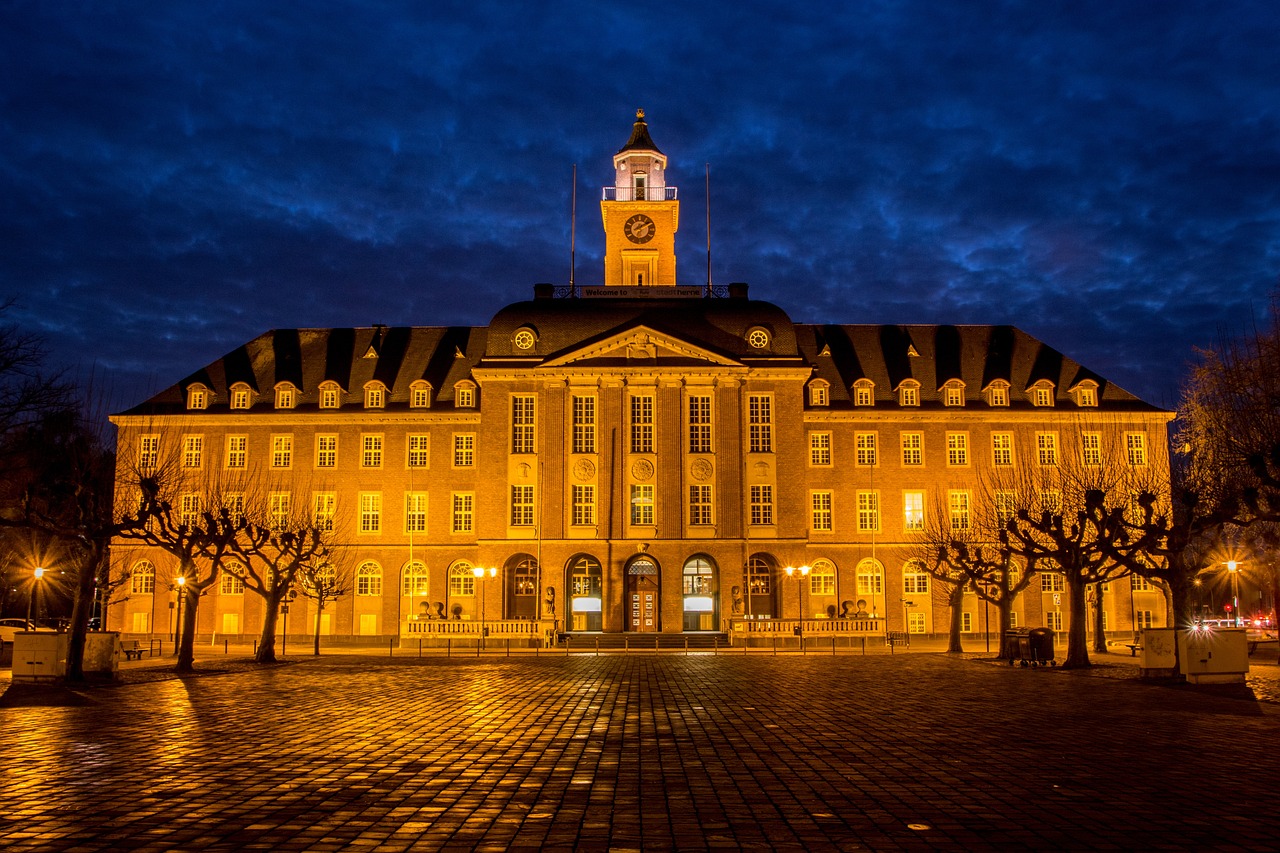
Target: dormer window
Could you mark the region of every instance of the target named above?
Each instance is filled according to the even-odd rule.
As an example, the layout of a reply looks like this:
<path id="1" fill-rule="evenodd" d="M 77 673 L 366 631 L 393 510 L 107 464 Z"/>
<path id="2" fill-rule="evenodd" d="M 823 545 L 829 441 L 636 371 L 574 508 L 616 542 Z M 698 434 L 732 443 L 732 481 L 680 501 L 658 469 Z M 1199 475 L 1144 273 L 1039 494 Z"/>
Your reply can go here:
<path id="1" fill-rule="evenodd" d="M 771 337 L 767 329 L 757 326 L 749 330 L 746 336 L 746 340 L 752 348 L 761 350 L 766 348 L 770 345 Z"/>
<path id="2" fill-rule="evenodd" d="M 295 407 L 297 396 L 297 388 L 290 383 L 286 382 L 278 385 L 275 390 L 275 408 L 280 409 L 291 409 Z"/>
<path id="3" fill-rule="evenodd" d="M 455 385 L 455 407 L 460 408 L 474 408 L 475 404 L 475 392 L 474 385 L 468 381 L 466 382 L 461 382 Z"/>
<path id="4" fill-rule="evenodd" d="M 187 398 L 187 408 L 190 410 L 205 410 L 208 406 L 210 394 L 207 387 L 202 384 L 196 384 L 188 387 Z"/>
<path id="5" fill-rule="evenodd" d="M 1002 381 L 997 381 L 988 386 L 986 390 L 986 401 L 989 406 L 996 407 L 1007 407 L 1009 404 L 1009 385 Z"/>
<path id="6" fill-rule="evenodd" d="M 514 346 L 518 349 L 524 351 L 532 350 L 537 340 L 536 334 L 529 327 L 522 327 L 513 334 L 512 339 Z"/>
<path id="7" fill-rule="evenodd" d="M 336 382 L 330 381 L 326 381 L 320 385 L 319 392 L 319 407 L 322 409 L 339 409 L 341 402 L 341 388 Z"/>
<path id="8" fill-rule="evenodd" d="M 431 388 L 430 384 L 423 380 L 419 380 L 410 385 L 410 408 L 430 408 L 430 396 Z"/>
<path id="9" fill-rule="evenodd" d="M 375 381 L 368 383 L 365 387 L 365 408 L 370 409 L 377 409 L 385 407 L 386 401 L 386 386 L 380 382 Z"/>
<path id="10" fill-rule="evenodd" d="M 965 388 L 963 383 L 958 380 L 950 380 L 943 387 L 943 402 L 946 407 L 963 407 L 965 400 L 964 394 Z"/>
<path id="11" fill-rule="evenodd" d="M 251 400 L 251 388 L 245 383 L 239 382 L 232 385 L 230 389 L 230 396 L 229 405 L 232 410 L 246 410 L 250 408 Z"/>
<path id="12" fill-rule="evenodd" d="M 854 383 L 853 390 L 855 406 L 864 407 L 869 407 L 874 405 L 874 385 L 870 380 L 862 379 Z"/>
<path id="13" fill-rule="evenodd" d="M 1098 407 L 1098 401 L 1097 384 L 1091 380 L 1086 380 L 1077 386 L 1071 392 L 1077 406 L 1082 407 Z"/>
<path id="14" fill-rule="evenodd" d="M 918 407 L 920 404 L 919 389 L 919 383 L 914 380 L 907 380 L 900 385 L 898 390 L 900 406 L 908 407 Z"/>
<path id="15" fill-rule="evenodd" d="M 816 380 L 809 385 L 809 401 L 811 406 L 829 406 L 829 384 L 823 380 Z"/>
<path id="16" fill-rule="evenodd" d="M 1045 380 L 1042 380 L 1034 385 L 1030 390 L 1031 401 L 1034 407 L 1052 407 L 1054 404 L 1054 389 L 1052 384 Z"/>

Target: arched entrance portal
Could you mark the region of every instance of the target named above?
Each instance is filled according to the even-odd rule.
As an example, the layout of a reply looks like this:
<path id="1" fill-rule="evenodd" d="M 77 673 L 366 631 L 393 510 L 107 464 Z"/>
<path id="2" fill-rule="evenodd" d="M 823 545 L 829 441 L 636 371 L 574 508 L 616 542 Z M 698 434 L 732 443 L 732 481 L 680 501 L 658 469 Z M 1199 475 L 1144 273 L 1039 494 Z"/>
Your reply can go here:
<path id="1" fill-rule="evenodd" d="M 748 559 L 746 569 L 746 590 L 745 613 L 748 618 L 773 618 L 777 612 L 774 595 L 774 568 L 770 558 L 762 554 L 755 554 Z"/>
<path id="2" fill-rule="evenodd" d="M 566 586 L 570 591 L 568 627 L 570 631 L 602 631 L 602 566 L 593 556 L 581 555 L 571 559 L 567 566 L 568 582 Z"/>
<path id="3" fill-rule="evenodd" d="M 536 559 L 526 554 L 516 554 L 508 560 L 504 572 L 504 582 L 506 586 L 506 619 L 535 619 L 537 615 L 537 585 L 538 565 Z"/>
<path id="4" fill-rule="evenodd" d="M 628 564 L 626 574 L 627 630 L 635 632 L 655 632 L 661 630 L 659 610 L 660 576 L 658 565 L 648 556 L 641 556 L 634 559 Z"/>
<path id="5" fill-rule="evenodd" d="M 682 570 L 683 624 L 683 631 L 715 631 L 718 623 L 716 608 L 716 573 L 714 564 L 705 555 L 698 555 L 687 560 Z"/>

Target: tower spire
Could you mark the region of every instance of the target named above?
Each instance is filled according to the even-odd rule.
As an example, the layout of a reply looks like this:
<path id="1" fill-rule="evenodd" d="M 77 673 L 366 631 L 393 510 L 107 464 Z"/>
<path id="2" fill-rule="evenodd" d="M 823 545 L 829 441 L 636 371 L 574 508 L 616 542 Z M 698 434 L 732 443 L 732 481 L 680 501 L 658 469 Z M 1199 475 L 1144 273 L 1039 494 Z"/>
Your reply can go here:
<path id="1" fill-rule="evenodd" d="M 667 157 L 655 144 L 650 134 L 644 111 L 641 107 L 637 112 L 629 140 L 613 157 L 615 176 L 614 185 L 604 187 L 601 205 L 603 222 L 606 233 L 605 284 L 633 286 L 676 285 L 674 239 L 678 224 L 678 203 L 676 187 L 667 185 L 665 175 Z"/>

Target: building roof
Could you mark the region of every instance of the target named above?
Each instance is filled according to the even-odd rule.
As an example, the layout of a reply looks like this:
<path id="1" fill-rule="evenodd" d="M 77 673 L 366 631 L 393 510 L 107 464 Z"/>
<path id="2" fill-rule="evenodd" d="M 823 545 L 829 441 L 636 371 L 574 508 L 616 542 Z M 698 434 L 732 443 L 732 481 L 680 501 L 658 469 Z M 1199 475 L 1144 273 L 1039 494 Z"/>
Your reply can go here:
<path id="1" fill-rule="evenodd" d="M 649 133 L 647 125 L 644 119 L 644 109 L 637 109 L 636 120 L 633 126 L 632 134 L 627 142 L 615 155 L 616 156 L 628 151 L 651 151 L 659 154 L 663 154 L 653 141 Z"/>

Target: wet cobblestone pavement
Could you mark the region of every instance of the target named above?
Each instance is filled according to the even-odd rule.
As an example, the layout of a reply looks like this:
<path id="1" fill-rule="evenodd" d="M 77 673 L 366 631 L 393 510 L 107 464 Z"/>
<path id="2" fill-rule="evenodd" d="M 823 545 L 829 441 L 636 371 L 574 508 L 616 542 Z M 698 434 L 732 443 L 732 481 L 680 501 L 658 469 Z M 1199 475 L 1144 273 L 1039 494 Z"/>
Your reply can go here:
<path id="1" fill-rule="evenodd" d="M 370 656 L 329 656 L 260 669 L 227 658 L 202 664 L 221 673 L 177 680 L 146 667 L 130 669 L 125 683 L 72 692 L 11 687 L 0 707 L 0 850 L 432 850 L 983 849 L 1094 850 L 1275 849 L 1280 717 L 1277 667 L 1256 667 L 1255 701 L 1213 690 L 1167 687 L 1136 681 L 1136 665 L 1112 656 L 1087 674 L 1013 668 L 978 659 L 919 653 L 893 656 L 702 656 L 666 655 L 381 659 Z"/>

